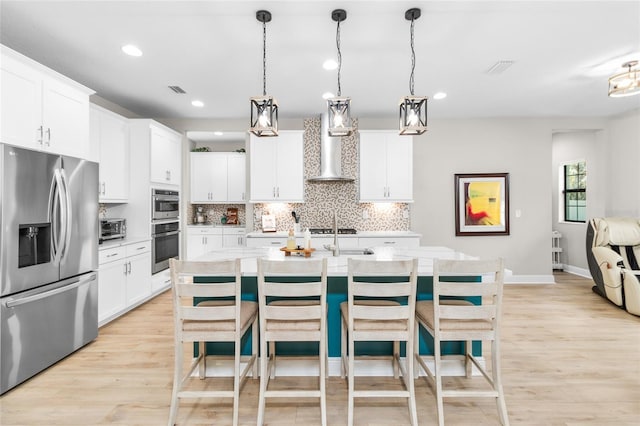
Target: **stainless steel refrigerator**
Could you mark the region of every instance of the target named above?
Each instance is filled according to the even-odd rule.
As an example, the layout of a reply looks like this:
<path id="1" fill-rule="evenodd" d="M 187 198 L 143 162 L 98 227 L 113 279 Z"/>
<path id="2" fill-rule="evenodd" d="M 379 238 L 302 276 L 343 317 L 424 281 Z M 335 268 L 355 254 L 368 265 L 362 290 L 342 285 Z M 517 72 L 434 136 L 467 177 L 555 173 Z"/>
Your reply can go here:
<path id="1" fill-rule="evenodd" d="M 98 337 L 97 311 L 98 297 L 97 273 L 98 261 L 98 164 L 80 159 L 28 150 L 0 143 L 0 394 L 4 393 Z"/>

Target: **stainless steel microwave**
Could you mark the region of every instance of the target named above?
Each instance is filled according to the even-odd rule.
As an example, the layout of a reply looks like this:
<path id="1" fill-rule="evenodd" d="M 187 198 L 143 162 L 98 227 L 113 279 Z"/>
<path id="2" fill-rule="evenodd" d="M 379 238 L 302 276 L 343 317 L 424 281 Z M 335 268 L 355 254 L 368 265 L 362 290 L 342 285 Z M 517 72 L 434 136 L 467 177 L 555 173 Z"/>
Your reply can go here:
<path id="1" fill-rule="evenodd" d="M 175 219 L 179 217 L 179 191 L 156 189 L 152 189 L 152 220 Z"/>
<path id="2" fill-rule="evenodd" d="M 100 234 L 99 243 L 102 243 L 104 241 L 116 239 L 124 239 L 126 236 L 126 219 L 120 218 L 114 218 L 106 219 L 100 219 Z"/>

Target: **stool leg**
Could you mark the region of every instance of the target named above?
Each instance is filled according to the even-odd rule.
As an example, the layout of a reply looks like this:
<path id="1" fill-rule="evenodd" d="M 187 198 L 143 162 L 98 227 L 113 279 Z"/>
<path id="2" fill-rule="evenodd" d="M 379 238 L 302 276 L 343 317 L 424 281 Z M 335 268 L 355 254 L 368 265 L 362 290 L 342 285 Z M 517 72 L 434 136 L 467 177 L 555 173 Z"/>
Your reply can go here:
<path id="1" fill-rule="evenodd" d="M 492 349 L 492 375 L 494 383 L 494 388 L 498 391 L 498 396 L 496 400 L 498 412 L 503 426 L 508 426 L 509 424 L 508 414 L 505 401 L 503 387 L 501 379 L 500 358 L 499 342 L 495 340 L 491 343 Z"/>
<path id="2" fill-rule="evenodd" d="M 261 426 L 264 424 L 265 400 L 266 396 L 265 396 L 267 388 L 269 378 L 268 365 L 268 360 L 267 343 L 263 335 L 260 339 L 260 360 L 261 365 L 260 372 L 260 381 L 259 402 L 257 418 L 257 426 Z"/>

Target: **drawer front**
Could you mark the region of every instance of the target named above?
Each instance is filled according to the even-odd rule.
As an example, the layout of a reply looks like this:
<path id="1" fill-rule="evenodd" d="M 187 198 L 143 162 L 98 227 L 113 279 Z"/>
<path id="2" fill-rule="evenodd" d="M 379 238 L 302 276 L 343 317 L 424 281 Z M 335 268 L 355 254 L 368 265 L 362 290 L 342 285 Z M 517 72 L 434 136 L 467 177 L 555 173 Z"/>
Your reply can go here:
<path id="1" fill-rule="evenodd" d="M 222 235 L 223 231 L 222 232 L 222 228 L 210 227 L 202 227 L 204 228 L 197 227 L 199 228 L 188 227 L 187 230 L 187 234 L 190 235 Z"/>
<path id="2" fill-rule="evenodd" d="M 282 247 L 286 246 L 287 238 L 247 238 L 247 247 Z"/>
<path id="3" fill-rule="evenodd" d="M 244 236 L 246 232 L 246 229 L 244 228 L 224 228 L 223 233 L 225 235 L 229 235 Z"/>
<path id="4" fill-rule="evenodd" d="M 129 245 L 126 246 L 126 253 L 127 257 L 132 256 L 139 254 L 145 253 L 151 251 L 151 242 L 149 241 L 146 241 L 142 242 Z"/>
<path id="5" fill-rule="evenodd" d="M 105 249 L 99 251 L 99 264 L 101 265 L 110 262 L 122 259 L 126 256 L 126 251 L 124 247 L 114 247 L 116 248 Z"/>

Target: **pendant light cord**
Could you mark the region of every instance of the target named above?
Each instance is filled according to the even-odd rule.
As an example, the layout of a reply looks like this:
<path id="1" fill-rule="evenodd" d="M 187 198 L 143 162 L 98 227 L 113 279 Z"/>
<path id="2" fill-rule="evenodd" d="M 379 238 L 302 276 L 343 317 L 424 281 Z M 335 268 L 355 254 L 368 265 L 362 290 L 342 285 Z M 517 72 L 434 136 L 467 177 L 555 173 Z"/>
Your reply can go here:
<path id="1" fill-rule="evenodd" d="M 267 92 L 266 91 L 266 22 L 263 21 L 263 96 L 266 96 Z"/>
<path id="2" fill-rule="evenodd" d="M 414 80 L 415 60 L 414 37 L 414 25 L 415 19 L 412 17 L 411 21 L 410 32 L 411 59 L 411 71 L 409 83 L 410 92 L 411 96 L 414 96 Z"/>
<path id="3" fill-rule="evenodd" d="M 341 83 L 340 79 L 341 71 L 341 59 L 342 61 L 340 46 L 340 22 L 338 19 L 337 23 L 336 40 L 337 49 L 338 63 L 337 84 L 338 84 L 337 91 L 337 96 L 340 97 L 341 95 Z"/>

